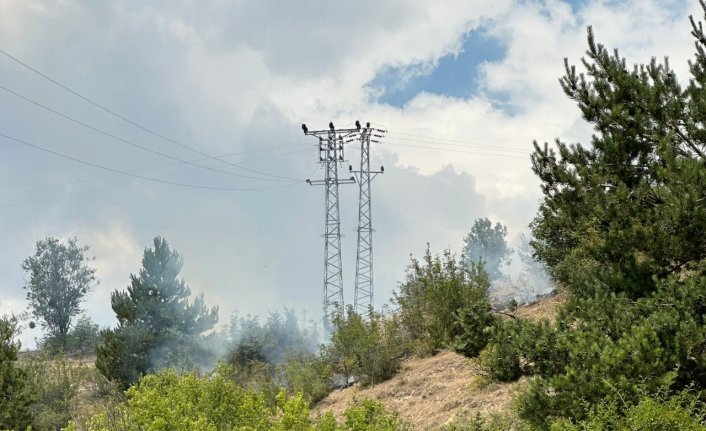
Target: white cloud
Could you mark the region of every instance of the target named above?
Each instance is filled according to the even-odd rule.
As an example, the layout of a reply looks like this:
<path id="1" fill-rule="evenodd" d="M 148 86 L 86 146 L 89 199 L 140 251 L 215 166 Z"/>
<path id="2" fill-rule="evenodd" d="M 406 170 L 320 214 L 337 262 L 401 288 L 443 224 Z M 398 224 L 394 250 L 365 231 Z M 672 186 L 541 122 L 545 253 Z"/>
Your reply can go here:
<path id="1" fill-rule="evenodd" d="M 534 140 L 588 141 L 591 131 L 558 86 L 565 56 L 576 64 L 585 51 L 585 27 L 592 23 L 599 41 L 640 63 L 668 54 L 681 79 L 687 79 L 686 60 L 693 50 L 687 15 L 702 16 L 697 1 L 668 0 L 591 1 L 577 12 L 559 0 L 509 1 L 365 1 L 352 5 L 318 0 L 242 2 L 214 1 L 194 3 L 155 2 L 137 7 L 132 3 L 0 1 L 0 46 L 76 89 L 176 140 L 213 154 L 245 150 L 302 139 L 299 122 L 320 128 L 332 120 L 341 125 L 358 119 L 384 125 L 391 130 L 387 142 L 374 149 L 386 164 L 386 173 L 374 182 L 378 305 L 401 278 L 410 252 L 420 253 L 428 241 L 436 251 L 449 246 L 458 250 L 475 217 L 488 216 L 509 225 L 512 236 L 525 229 L 536 208 L 539 191 L 526 157 Z M 73 234 L 92 247 L 103 283 L 89 304 L 93 314 L 109 315 L 108 292 L 127 285 L 129 272 L 138 272 L 141 253 L 155 235 L 164 235 L 185 258 L 184 277 L 196 293 L 204 291 L 208 302 L 221 305 L 223 320 L 230 310 L 262 312 L 284 304 L 317 308 L 321 288 L 323 191 L 302 186 L 254 193 L 215 193 L 172 188 L 119 178 L 13 147 L 0 163 L 0 179 L 12 192 L 14 184 L 36 181 L 58 183 L 68 177 L 97 177 L 93 182 L 73 184 L 62 197 L 48 202 L 33 193 L 0 213 L 0 235 L 12 245 L 0 250 L 0 297 L 16 301 L 22 297 L 20 261 L 30 253 L 34 242 L 48 235 Z M 148 175 L 201 184 L 234 184 L 241 180 L 175 167 L 161 168 L 169 163 L 76 128 L 1 93 L 0 98 L 0 131 L 22 135 L 59 150 L 127 170 L 144 170 Z M 465 34 L 480 27 L 507 48 L 506 57 L 480 66 L 477 91 L 464 99 L 421 93 L 402 108 L 371 103 L 367 84 L 384 68 L 426 67 L 459 50 Z M 115 133 L 178 157 L 197 158 L 195 154 L 136 130 L 56 88 L 1 57 L 0 70 L 5 84 Z M 285 156 L 283 149 L 270 151 L 271 158 L 247 164 L 269 172 L 302 178 L 311 171 L 317 155 L 312 152 Z M 351 297 L 354 248 L 355 192 L 342 190 L 345 239 L 344 257 L 347 297 Z M 434 145 L 457 150 L 445 152 L 392 144 L 425 145 L 430 141 L 419 136 L 443 139 Z M 510 157 L 487 156 L 495 147 L 525 152 L 502 152 Z M 107 191 L 78 195 L 90 187 Z"/>

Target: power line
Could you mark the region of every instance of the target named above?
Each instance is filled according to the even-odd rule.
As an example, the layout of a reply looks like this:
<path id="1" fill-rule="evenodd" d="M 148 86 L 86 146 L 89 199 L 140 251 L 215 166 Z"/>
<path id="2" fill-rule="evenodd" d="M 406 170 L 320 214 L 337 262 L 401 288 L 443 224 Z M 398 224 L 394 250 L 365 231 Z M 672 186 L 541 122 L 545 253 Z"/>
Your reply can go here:
<path id="1" fill-rule="evenodd" d="M 96 107 L 113 116 L 144 131 L 168 142 L 213 160 L 250 172 L 273 177 L 278 178 L 296 181 L 301 181 L 297 179 L 248 168 L 234 163 L 219 159 L 197 149 L 174 140 L 128 118 L 81 94 L 26 63 L 4 51 L 0 48 L 0 53 L 32 72 Z"/>
<path id="2" fill-rule="evenodd" d="M 136 143 L 130 140 L 118 136 L 87 123 L 69 116 L 52 108 L 31 99 L 0 84 L 1 89 L 25 101 L 41 108 L 58 116 L 90 130 L 108 137 L 112 139 L 150 153 L 182 163 L 211 171 L 243 178 L 255 179 L 265 181 L 304 181 L 302 180 L 285 180 L 270 178 L 264 178 L 245 175 L 197 164 L 197 163 L 181 159 Z M 199 161 L 207 160 L 206 158 Z"/>
<path id="3" fill-rule="evenodd" d="M 16 185 L 11 187 L 30 187 L 23 190 L 16 190 L 0 193 L 0 197 L 4 197 L 9 196 L 28 193 L 52 188 L 98 180 L 108 177 L 100 175 L 91 175 L 78 178 L 71 178 L 60 181 L 42 182 L 35 182 Z M 308 148 L 286 152 L 279 154 L 273 156 L 282 156 L 309 151 L 311 150 Z M 268 146 L 263 148 L 270 148 L 290 146 L 294 145 L 299 146 L 303 144 L 294 144 L 289 143 L 285 144 L 281 144 Z M 244 160 L 249 162 L 272 156 L 263 156 Z M 162 166 L 156 169 L 162 169 L 175 165 L 173 164 Z M 237 153 L 246 153 L 259 150 L 245 150 Z M 225 157 L 236 153 L 225 154 L 217 157 Z M 0 188 L 6 190 L 13 188 L 5 186 Z M 304 144 L 309 148 L 311 144 Z M 202 158 L 198 160 L 192 160 L 192 162 L 202 160 Z M 136 171 L 143 172 L 146 170 Z"/>
<path id="4" fill-rule="evenodd" d="M 488 153 L 475 151 L 445 148 L 432 146 L 420 145 L 407 144 L 396 142 L 392 142 L 386 141 L 385 145 L 401 146 L 415 148 L 448 152 L 452 152 L 472 154 L 491 156 L 509 158 L 513 158 L 525 160 L 531 160 L 527 157 L 518 156 L 507 154 Z"/>
<path id="5" fill-rule="evenodd" d="M 523 154 L 527 154 L 528 151 L 512 147 L 477 143 L 473 142 L 454 139 L 448 139 L 432 137 L 426 137 L 419 135 L 412 135 L 401 133 L 389 132 L 396 139 L 408 141 L 425 142 L 434 143 L 442 145 L 465 148 L 474 147 L 485 150 L 489 150 L 503 152 L 507 152 Z"/>
<path id="6" fill-rule="evenodd" d="M 154 182 L 190 188 L 223 191 L 249 191 L 271 189 L 290 186 L 295 184 L 289 184 L 276 186 L 264 187 L 238 188 L 226 187 L 204 186 L 200 185 L 185 183 L 174 182 L 166 180 L 144 176 L 108 167 L 91 162 L 82 160 L 29 142 L 10 136 L 0 132 L 0 136 L 31 148 L 82 164 L 126 176 Z"/>

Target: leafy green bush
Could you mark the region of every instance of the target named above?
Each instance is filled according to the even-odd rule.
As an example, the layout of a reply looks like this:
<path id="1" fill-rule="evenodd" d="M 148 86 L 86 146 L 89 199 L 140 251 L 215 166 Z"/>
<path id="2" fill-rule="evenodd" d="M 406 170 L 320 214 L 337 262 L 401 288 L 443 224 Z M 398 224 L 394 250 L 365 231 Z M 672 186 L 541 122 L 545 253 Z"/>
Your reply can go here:
<path id="1" fill-rule="evenodd" d="M 451 346 L 455 341 L 463 349 L 468 347 L 470 353 L 477 349 L 477 345 L 483 344 L 483 332 L 479 329 L 487 320 L 490 309 L 487 299 L 489 283 L 488 276 L 482 265 L 470 264 L 468 269 L 459 264 L 450 252 L 445 252 L 443 257 L 432 255 L 428 246 L 421 262 L 413 257 L 407 273 L 407 279 L 394 294 L 394 301 L 399 307 L 398 316 L 401 327 L 406 333 L 414 351 L 418 354 L 424 355 L 435 354 L 438 350 Z M 480 337 L 478 342 L 471 342 L 473 337 Z"/>
<path id="2" fill-rule="evenodd" d="M 145 377 L 126 392 L 126 398 L 110 404 L 102 411 L 83 424 L 72 422 L 65 429 L 69 431 L 127 431 L 150 430 L 191 431 L 271 430 L 290 431 L 350 431 L 369 430 L 392 431 L 404 429 L 396 415 L 387 411 L 378 401 L 366 400 L 354 402 L 344 414 L 345 422 L 339 425 L 330 413 L 318 419 L 311 419 L 308 403 L 301 394 L 287 396 L 283 390 L 277 394 L 275 404 L 271 407 L 266 406 L 264 396 L 239 385 L 228 377 L 231 372 L 228 365 L 220 365 L 210 376 L 199 376 L 193 373 L 179 375 L 172 370 L 163 370 Z"/>
<path id="3" fill-rule="evenodd" d="M 486 349 L 481 352 L 481 363 L 488 376 L 495 380 L 508 382 L 516 380 L 523 375 L 551 375 L 561 370 L 565 362 L 565 354 L 558 344 L 558 334 L 556 328 L 547 321 L 535 322 L 523 319 L 502 320 L 498 319 L 492 327 L 488 330 L 490 342 Z"/>
<path id="4" fill-rule="evenodd" d="M 333 331 L 329 345 L 324 348 L 325 354 L 335 372 L 342 374 L 347 382 L 354 375 L 365 383 L 375 384 L 388 379 L 396 373 L 406 352 L 398 323 L 394 318 L 371 311 L 366 318 L 357 313 L 349 306 L 345 314 L 336 315 L 333 319 Z"/>
<path id="5" fill-rule="evenodd" d="M 477 357 L 489 342 L 491 337 L 491 333 L 490 329 L 496 324 L 497 317 L 491 314 L 491 307 L 489 303 L 485 301 L 480 301 L 469 304 L 457 311 L 456 316 L 457 331 L 460 335 L 456 335 L 451 344 L 455 351 L 469 357 Z"/>
<path id="6" fill-rule="evenodd" d="M 64 337 L 58 338 L 50 334 L 41 341 L 40 348 L 43 351 L 51 355 L 59 355 L 64 354 L 75 357 L 86 357 L 95 354 L 95 350 L 101 339 L 100 332 L 100 326 L 92 322 L 90 318 L 86 316 L 82 316 Z"/>
<path id="7" fill-rule="evenodd" d="M 702 431 L 706 430 L 706 424 L 704 420 L 706 413 L 704 406 L 694 395 L 687 392 L 683 392 L 670 397 L 660 396 L 643 396 L 637 403 L 626 408 L 618 408 L 616 402 L 610 402 L 602 403 L 593 409 L 587 419 L 578 423 L 573 423 L 566 420 L 557 421 L 551 427 L 551 431 L 591 431 L 614 430 L 637 431 L 647 430 L 654 431 Z"/>
<path id="8" fill-rule="evenodd" d="M 398 419 L 397 414 L 389 412 L 385 409 L 380 401 L 369 399 L 359 400 L 354 400 L 344 413 L 345 421 L 343 427 L 338 428 L 344 431 L 394 431 L 408 428 Z"/>
<path id="9" fill-rule="evenodd" d="M 325 397 L 331 391 L 333 370 L 328 360 L 320 354 L 299 354 L 290 354 L 285 362 L 280 369 L 281 375 L 287 389 L 290 394 L 299 393 L 303 394 L 304 398 L 311 403 L 316 403 Z"/>
<path id="10" fill-rule="evenodd" d="M 17 328 L 17 320 L 13 317 L 0 317 L 0 429 L 23 430 L 31 425 L 30 406 L 36 397 L 33 386 L 28 378 L 26 371 L 19 367 L 17 362 L 20 345 L 15 339 Z"/>
<path id="11" fill-rule="evenodd" d="M 455 420 L 449 424 L 445 425 L 443 431 L 506 431 L 510 430 L 515 431 L 530 431 L 530 427 L 525 423 L 511 410 L 506 412 L 493 413 L 486 416 L 481 416 L 478 412 L 474 417 L 469 420 L 461 418 Z"/>
<path id="12" fill-rule="evenodd" d="M 40 431 L 47 430 L 55 430 L 66 426 L 75 413 L 76 399 L 81 383 L 86 380 L 86 375 L 92 371 L 86 365 L 70 362 L 64 357 L 55 357 L 51 359 L 45 358 L 31 358 L 23 367 L 27 373 L 35 393 L 35 399 L 30 408 L 33 421 L 33 428 Z"/>

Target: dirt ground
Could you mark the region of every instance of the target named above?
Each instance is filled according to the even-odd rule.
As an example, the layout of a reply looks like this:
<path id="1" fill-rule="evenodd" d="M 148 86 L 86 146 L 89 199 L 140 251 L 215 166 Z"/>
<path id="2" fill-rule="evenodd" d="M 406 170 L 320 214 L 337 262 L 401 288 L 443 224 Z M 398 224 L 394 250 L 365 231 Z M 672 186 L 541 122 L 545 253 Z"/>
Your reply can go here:
<path id="1" fill-rule="evenodd" d="M 338 419 L 354 397 L 359 399 L 372 398 L 380 400 L 387 408 L 398 412 L 401 419 L 419 430 L 437 429 L 457 417 L 472 417 L 477 412 L 483 414 L 504 409 L 510 401 L 510 393 L 515 384 L 491 384 L 483 387 L 474 382 L 474 376 L 478 377 L 478 368 L 473 361 L 455 353 L 447 351 L 428 358 L 413 358 L 404 363 L 400 372 L 390 380 L 370 388 L 362 389 L 356 386 L 334 392 L 315 406 L 314 413 L 320 413 L 331 410 Z"/>
<path id="2" fill-rule="evenodd" d="M 486 385 L 480 384 L 483 380 L 477 362 L 450 351 L 446 351 L 429 358 L 412 358 L 404 363 L 399 373 L 390 380 L 370 388 L 361 388 L 357 385 L 343 390 L 335 391 L 319 403 L 314 409 L 315 414 L 331 410 L 337 418 L 341 418 L 343 413 L 353 398 L 374 398 L 379 400 L 389 409 L 398 412 L 401 419 L 412 425 L 414 430 L 429 430 L 438 429 L 457 418 L 472 418 L 476 413 L 485 414 L 504 410 L 511 401 L 513 391 L 521 382 L 507 384 L 493 383 Z M 558 305 L 563 301 L 563 296 L 559 294 L 536 303 L 518 308 L 516 315 L 521 318 L 532 319 L 554 319 Z"/>

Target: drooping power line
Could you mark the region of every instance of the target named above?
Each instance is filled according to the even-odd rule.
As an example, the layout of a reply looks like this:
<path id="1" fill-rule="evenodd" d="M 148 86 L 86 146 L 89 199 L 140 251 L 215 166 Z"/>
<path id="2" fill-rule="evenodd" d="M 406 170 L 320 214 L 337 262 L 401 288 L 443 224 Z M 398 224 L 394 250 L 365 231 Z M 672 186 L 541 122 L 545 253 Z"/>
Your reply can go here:
<path id="1" fill-rule="evenodd" d="M 152 135 L 172 144 L 188 150 L 212 160 L 216 160 L 227 165 L 250 172 L 287 180 L 300 181 L 299 179 L 279 175 L 246 167 L 224 160 L 216 158 L 202 151 L 168 137 L 120 114 L 93 100 L 83 95 L 19 59 L 0 49 L 0 53 L 28 70 L 45 79 L 57 86 L 101 110 L 119 119 Z"/>
<path id="2" fill-rule="evenodd" d="M 21 139 L 10 136 L 0 132 L 0 136 L 15 142 L 46 153 L 78 163 L 107 171 L 126 176 L 148 181 L 189 188 L 200 189 L 223 191 L 247 191 L 271 189 L 285 187 L 293 185 L 295 183 L 275 186 L 263 187 L 228 187 L 206 186 L 194 184 L 175 182 L 157 178 L 149 177 L 112 168 L 95 163 L 87 161 L 46 148 L 26 141 Z"/>

